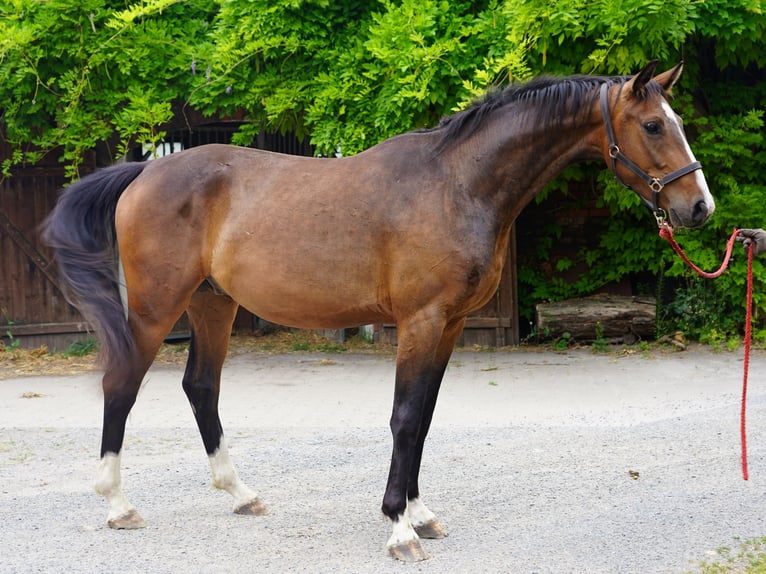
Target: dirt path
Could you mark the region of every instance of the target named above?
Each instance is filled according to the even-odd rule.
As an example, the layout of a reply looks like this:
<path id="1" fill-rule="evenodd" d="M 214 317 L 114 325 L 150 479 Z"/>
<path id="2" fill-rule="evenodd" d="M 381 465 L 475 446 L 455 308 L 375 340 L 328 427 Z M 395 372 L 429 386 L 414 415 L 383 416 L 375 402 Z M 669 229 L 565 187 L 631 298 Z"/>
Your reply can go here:
<path id="1" fill-rule="evenodd" d="M 0 572 L 243 572 L 556 572 L 687 572 L 717 547 L 766 533 L 766 354 L 759 352 L 752 358 L 749 408 L 750 482 L 740 479 L 738 430 L 741 354 L 699 350 L 649 356 L 594 355 L 590 351 L 457 353 L 447 372 L 421 474 L 425 499 L 451 532 L 447 540 L 426 542 L 433 559 L 410 567 L 388 559 L 384 547 L 390 528 L 379 512 L 390 453 L 389 418 L 394 368 L 391 355 L 332 354 L 238 355 L 225 367 L 221 411 L 233 457 L 242 477 L 261 494 L 272 510 L 267 517 L 251 518 L 231 515 L 227 495 L 210 489 L 206 459 L 190 411 L 180 387 L 181 366 L 161 365 L 152 370 L 129 422 L 123 468 L 126 493 L 146 519 L 147 529 L 131 532 L 110 531 L 104 524 L 106 506 L 92 491 L 101 420 L 98 374 L 10 378 L 0 383 Z"/>

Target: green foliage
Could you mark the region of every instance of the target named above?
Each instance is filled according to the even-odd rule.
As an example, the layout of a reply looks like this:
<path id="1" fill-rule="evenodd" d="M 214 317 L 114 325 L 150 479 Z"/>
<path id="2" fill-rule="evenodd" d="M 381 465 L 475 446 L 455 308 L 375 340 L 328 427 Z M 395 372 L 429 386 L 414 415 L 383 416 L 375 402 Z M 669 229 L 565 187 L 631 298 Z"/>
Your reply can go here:
<path id="1" fill-rule="evenodd" d="M 0 340 L 0 347 L 12 350 L 18 349 L 20 345 L 20 341 L 14 337 L 13 333 L 10 328 L 6 328 L 5 335 L 9 342 L 7 344 L 3 344 Z M 1 311 L 6 324 L 10 327 L 14 325 L 14 321 L 10 318 L 6 309 L 2 307 Z"/>
<path id="2" fill-rule="evenodd" d="M 703 574 L 723 574 L 727 573 L 754 574 L 766 574 L 766 537 L 747 540 L 735 539 L 737 543 L 737 548 L 725 547 L 718 548 L 715 553 L 715 557 L 701 562 L 697 571 Z"/>
<path id="3" fill-rule="evenodd" d="M 355 48 L 339 58 L 339 65 L 319 77 L 317 97 L 306 116 L 309 125 L 318 127 L 313 132 L 312 142 L 325 153 L 330 153 L 339 147 L 344 154 L 354 153 L 402 131 L 401 126 L 412 128 L 433 125 L 454 102 L 462 87 L 462 76 L 473 69 L 464 55 L 472 49 L 469 4 L 464 2 L 448 2 L 444 0 L 405 0 L 399 4 L 387 1 L 382 4 L 383 12 L 372 13 L 367 34 L 358 40 Z M 362 70 L 361 76 L 349 77 L 348 68 Z"/>
<path id="4" fill-rule="evenodd" d="M 319 1 L 224 3 L 215 24 L 212 81 L 193 95 L 192 102 L 210 113 L 231 112 L 242 108 L 256 127 L 242 132 L 239 143 L 248 143 L 260 128 L 309 134 L 320 154 L 333 155 L 340 149 L 345 155 L 358 152 L 394 134 L 435 123 L 455 102 L 462 87 L 462 75 L 472 73 L 475 58 L 470 3 L 433 0 L 377 1 L 338 3 Z M 223 86 L 231 86 L 233 98 L 224 99 Z"/>
<path id="5" fill-rule="evenodd" d="M 116 156 L 131 143 L 161 136 L 160 126 L 172 117 L 171 103 L 188 93 L 191 81 L 190 65 L 193 59 L 194 41 L 204 35 L 212 6 L 210 1 L 173 2 L 166 0 L 154 0 L 136 3 L 126 10 L 123 2 L 55 0 L 48 2 L 15 0 L 0 5 L 0 101 L 3 109 L 2 124 L 5 137 L 14 150 L 11 157 L 3 160 L 2 171 L 7 177 L 13 164 L 34 164 L 46 152 L 60 147 L 68 174 L 75 176 L 85 153 L 112 140 L 115 133 L 122 142 L 117 149 L 107 148 Z"/>
<path id="6" fill-rule="evenodd" d="M 571 334 L 568 332 L 564 332 L 561 337 L 556 340 L 553 345 L 554 350 L 560 352 L 565 351 L 573 340 Z"/>
<path id="7" fill-rule="evenodd" d="M 541 74 L 629 74 L 656 57 L 667 67 L 684 57 L 687 66 L 674 107 L 683 113 L 694 153 L 701 162 L 719 208 L 704 230 L 680 234 L 677 238 L 692 259 L 705 268 L 717 267 L 726 238 L 734 227 L 762 227 L 766 221 L 766 143 L 764 137 L 766 26 L 762 0 L 481 0 L 352 0 L 344 3 L 327 0 L 49 0 L 7 0 L 0 4 L 0 124 L 10 155 L 2 159 L 2 172 L 8 176 L 15 165 L 37 163 L 43 155 L 58 149 L 68 172 L 74 178 L 86 152 L 95 148 L 117 157 L 131 145 L 161 140 L 168 120 L 187 106 L 211 116 L 245 118 L 234 143 L 250 144 L 261 130 L 307 134 L 321 155 L 353 154 L 397 133 L 434 124 L 444 115 L 462 108 L 488 87 Z M 612 213 L 599 232 L 598 242 L 555 264 L 552 278 L 535 266 L 518 269 L 524 310 L 537 301 L 585 295 L 607 283 L 644 272 L 697 289 L 695 281 L 656 232 L 653 220 L 634 195 L 621 188 L 601 166 L 577 166 L 568 170 L 539 197 L 562 197 L 562 203 L 582 201 L 568 193 L 572 182 L 588 182 L 598 196 L 598 204 Z M 725 334 L 741 329 L 740 313 L 745 277 L 743 258 L 738 257 L 728 273 L 705 287 L 716 306 L 706 311 L 723 322 L 714 328 Z M 540 231 L 536 254 L 542 261 L 555 251 L 562 229 L 554 225 Z M 693 322 L 683 296 L 665 312 L 668 328 Z M 766 294 L 756 288 L 756 333 L 765 333 Z M 763 284 L 766 271 L 760 261 L 756 261 L 756 284 Z M 705 324 L 687 326 L 704 336 Z M 586 269 L 573 281 L 568 276 L 574 269 Z"/>
<path id="8" fill-rule="evenodd" d="M 597 321 L 595 329 L 596 335 L 596 339 L 592 342 L 591 346 L 593 353 L 604 353 L 608 351 L 609 340 L 604 336 L 604 331 L 600 321 Z"/>
<path id="9" fill-rule="evenodd" d="M 695 276 L 691 276 L 681 283 L 681 287 L 677 289 L 674 299 L 662 309 L 660 320 L 670 324 L 666 331 L 681 330 L 686 338 L 718 343 L 725 339 L 726 334 L 736 330 L 737 321 L 743 319 L 730 307 L 730 302 L 720 297 L 718 291 L 715 287 L 713 282 Z"/>
<path id="10" fill-rule="evenodd" d="M 97 349 L 97 342 L 91 338 L 84 340 L 73 341 L 62 354 L 67 357 L 83 357 L 95 352 Z"/>

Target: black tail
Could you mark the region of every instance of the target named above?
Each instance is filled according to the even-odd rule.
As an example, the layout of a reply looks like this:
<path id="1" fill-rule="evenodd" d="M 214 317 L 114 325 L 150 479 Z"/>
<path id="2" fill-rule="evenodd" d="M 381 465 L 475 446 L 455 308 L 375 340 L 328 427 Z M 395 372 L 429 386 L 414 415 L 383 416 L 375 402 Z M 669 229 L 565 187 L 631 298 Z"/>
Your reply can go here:
<path id="1" fill-rule="evenodd" d="M 120 164 L 89 175 L 64 190 L 56 206 L 43 225 L 43 239 L 53 250 L 59 273 L 69 301 L 77 307 L 96 332 L 101 342 L 101 362 L 108 368 L 129 357 L 134 351 L 134 340 L 128 325 L 119 291 L 116 242 L 114 224 L 116 205 L 122 193 L 147 165 L 133 162 Z"/>

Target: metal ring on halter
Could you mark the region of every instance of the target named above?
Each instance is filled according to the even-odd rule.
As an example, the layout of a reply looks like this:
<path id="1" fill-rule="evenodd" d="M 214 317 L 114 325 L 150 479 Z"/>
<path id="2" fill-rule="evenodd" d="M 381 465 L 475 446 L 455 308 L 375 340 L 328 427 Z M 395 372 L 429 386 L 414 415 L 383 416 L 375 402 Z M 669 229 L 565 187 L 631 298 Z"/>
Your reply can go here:
<path id="1" fill-rule="evenodd" d="M 656 220 L 659 229 L 661 229 L 668 225 L 667 222 L 667 215 L 663 208 L 658 207 L 652 212 Z"/>
<path id="2" fill-rule="evenodd" d="M 613 159 L 617 159 L 617 158 L 620 153 L 620 148 L 615 144 L 609 146 L 609 156 Z"/>
<path id="3" fill-rule="evenodd" d="M 660 193 L 663 188 L 664 188 L 664 184 L 661 182 L 659 178 L 656 177 L 655 176 L 649 184 L 650 189 L 655 193 Z"/>

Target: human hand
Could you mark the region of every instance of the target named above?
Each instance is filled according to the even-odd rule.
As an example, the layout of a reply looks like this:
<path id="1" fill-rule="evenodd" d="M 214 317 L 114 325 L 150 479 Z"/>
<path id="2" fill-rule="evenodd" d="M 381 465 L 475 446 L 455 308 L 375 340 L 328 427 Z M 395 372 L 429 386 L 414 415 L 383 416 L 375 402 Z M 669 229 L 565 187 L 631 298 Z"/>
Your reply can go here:
<path id="1" fill-rule="evenodd" d="M 753 251 L 753 255 L 759 255 L 766 252 L 766 232 L 762 229 L 740 229 L 736 238 L 736 240 L 742 242 L 744 247 L 747 250 L 752 244 Z"/>

